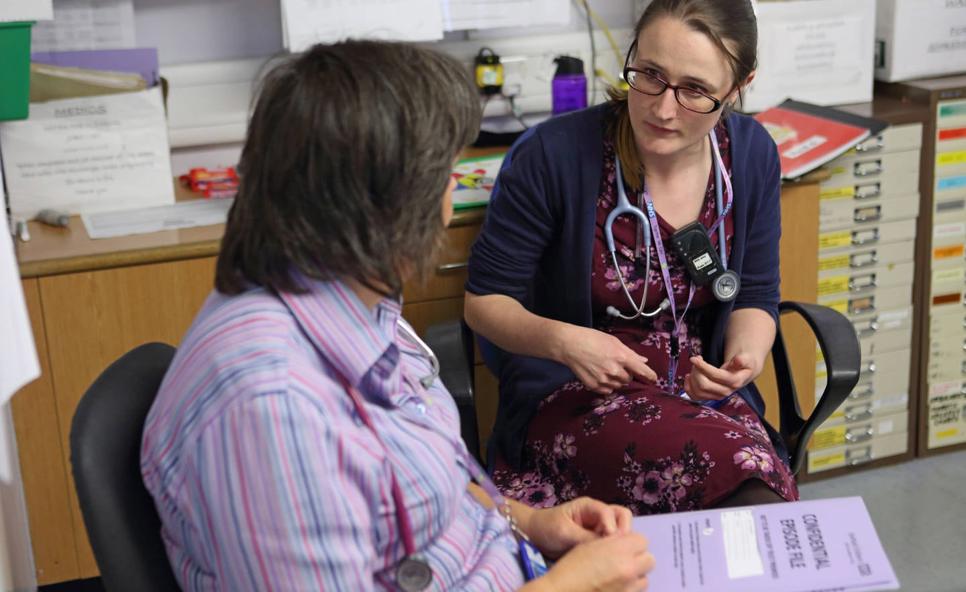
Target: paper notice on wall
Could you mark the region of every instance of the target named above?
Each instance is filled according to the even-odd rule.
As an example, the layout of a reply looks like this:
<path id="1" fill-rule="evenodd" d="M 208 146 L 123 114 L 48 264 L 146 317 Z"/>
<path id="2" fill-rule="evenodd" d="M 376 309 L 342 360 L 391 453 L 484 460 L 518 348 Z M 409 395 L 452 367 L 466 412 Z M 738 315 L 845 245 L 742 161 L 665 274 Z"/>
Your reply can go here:
<path id="1" fill-rule="evenodd" d="M 0 5 L 0 22 L 23 21 L 34 21 L 52 19 L 53 17 L 52 0 L 4 0 Z"/>
<path id="2" fill-rule="evenodd" d="M 286 47 L 293 52 L 303 51 L 318 42 L 332 42 L 349 38 L 412 41 L 441 40 L 443 33 L 440 0 L 282 0 L 282 21 Z"/>
<path id="3" fill-rule="evenodd" d="M 160 88 L 145 91 L 31 104 L 29 119 L 0 123 L 0 147 L 4 155 L 4 166 L 11 211 L 15 218 L 32 218 L 40 209 L 50 208 L 77 213 L 139 208 L 174 203 L 174 196 L 167 131 Z"/>
<path id="4" fill-rule="evenodd" d="M 446 31 L 511 27 L 524 27 L 536 25 L 567 25 L 570 21 L 571 0 L 442 0 L 443 26 Z"/>
<path id="5" fill-rule="evenodd" d="M 131 48 L 135 46 L 135 26 L 133 6 L 133 0 L 55 0 L 53 8 L 53 20 L 37 23 L 32 31 L 32 51 L 39 52 L 44 51 L 111 49 Z"/>

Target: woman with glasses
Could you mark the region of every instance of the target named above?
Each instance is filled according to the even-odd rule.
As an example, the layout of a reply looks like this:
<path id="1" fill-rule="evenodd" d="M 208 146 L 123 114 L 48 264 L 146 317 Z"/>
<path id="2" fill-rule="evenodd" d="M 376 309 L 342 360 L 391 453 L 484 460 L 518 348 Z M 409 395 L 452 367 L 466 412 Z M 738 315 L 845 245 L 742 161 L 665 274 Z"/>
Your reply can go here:
<path id="1" fill-rule="evenodd" d="M 494 479 L 507 496 L 543 508 L 587 494 L 643 514 L 798 499 L 781 439 L 763 420 L 764 404 L 754 384 L 774 339 L 779 295 L 779 162 L 774 142 L 757 122 L 732 110 L 756 72 L 757 26 L 750 0 L 653 0 L 637 22 L 623 72 L 630 89 L 612 92 L 609 103 L 551 120 L 525 133 L 508 154 L 491 200 L 484 228 L 472 251 L 465 303 L 465 320 L 485 341 L 482 351 L 501 379 L 499 409 L 489 452 Z M 708 280 L 708 270 L 731 278 L 723 290 Z"/>
<path id="2" fill-rule="evenodd" d="M 216 270 L 215 287 L 179 347 L 145 423 L 141 456 L 142 476 L 159 512 L 166 549 L 181 588 L 186 591 L 488 591 L 492 590 L 629 592 L 645 589 L 653 560 L 643 536 L 630 532 L 630 511 L 583 497 L 552 509 L 536 510 L 501 496 L 461 441 L 456 407 L 400 312 L 402 283 L 428 274 L 452 213 L 452 165 L 459 151 L 478 134 L 480 114 L 477 92 L 464 65 L 453 58 L 408 44 L 366 40 L 316 46 L 280 62 L 263 78 L 240 161 L 241 186 L 227 221 Z M 538 551 L 558 562 L 542 570 Z"/>

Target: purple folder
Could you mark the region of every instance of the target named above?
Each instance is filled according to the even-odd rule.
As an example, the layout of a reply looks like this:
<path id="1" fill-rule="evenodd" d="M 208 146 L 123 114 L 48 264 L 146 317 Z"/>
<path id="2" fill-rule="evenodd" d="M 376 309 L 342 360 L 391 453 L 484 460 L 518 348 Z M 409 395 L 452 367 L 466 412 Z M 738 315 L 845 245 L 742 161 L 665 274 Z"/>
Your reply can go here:
<path id="1" fill-rule="evenodd" d="M 70 67 L 74 67 L 140 74 L 144 79 L 149 87 L 155 86 L 159 81 L 159 62 L 156 48 L 134 48 L 128 49 L 66 51 L 35 52 L 31 56 L 31 60 L 38 63 Z"/>
<path id="2" fill-rule="evenodd" d="M 898 589 L 899 585 L 861 497 L 840 498 L 639 517 L 634 519 L 632 528 L 648 537 L 657 564 L 649 578 L 649 589 L 662 592 L 685 591 L 742 592 L 812 592 L 834 590 L 861 592 Z"/>

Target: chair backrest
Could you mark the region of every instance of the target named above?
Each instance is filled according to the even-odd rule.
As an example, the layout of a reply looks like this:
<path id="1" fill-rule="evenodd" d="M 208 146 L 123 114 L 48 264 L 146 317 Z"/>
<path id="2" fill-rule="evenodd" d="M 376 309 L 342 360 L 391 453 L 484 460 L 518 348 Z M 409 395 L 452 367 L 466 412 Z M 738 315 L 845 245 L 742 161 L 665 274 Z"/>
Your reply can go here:
<path id="1" fill-rule="evenodd" d="M 73 418 L 70 439 L 72 469 L 84 521 L 105 588 L 109 591 L 162 592 L 179 590 L 160 535 L 161 524 L 152 498 L 142 482 L 140 470 L 140 448 L 144 421 L 175 352 L 173 347 L 160 343 L 150 343 L 135 348 L 110 365 L 84 393 Z"/>

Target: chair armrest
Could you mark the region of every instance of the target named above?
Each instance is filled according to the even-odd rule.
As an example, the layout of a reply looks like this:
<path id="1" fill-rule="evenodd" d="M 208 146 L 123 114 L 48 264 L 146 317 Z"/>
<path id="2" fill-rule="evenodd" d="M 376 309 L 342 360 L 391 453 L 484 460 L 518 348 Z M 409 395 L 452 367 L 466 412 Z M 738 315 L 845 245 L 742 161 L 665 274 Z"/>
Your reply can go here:
<path id="1" fill-rule="evenodd" d="M 793 474 L 797 474 L 803 464 L 808 440 L 812 434 L 846 399 L 858 381 L 861 359 L 859 343 L 853 325 L 845 316 L 831 308 L 816 304 L 786 301 L 779 304 L 779 314 L 795 312 L 804 318 L 815 335 L 824 358 L 827 370 L 827 384 L 809 418 L 803 418 L 792 376 L 785 345 L 779 325 L 772 351 L 779 396 L 780 425 L 779 431 L 787 447 Z"/>
<path id="2" fill-rule="evenodd" d="M 472 335 L 467 326 L 459 321 L 450 321 L 431 326 L 426 330 L 425 341 L 437 356 L 440 364 L 440 378 L 455 401 L 459 412 L 462 438 L 471 454 L 480 460 L 479 437 L 474 391 L 473 344 Z"/>

